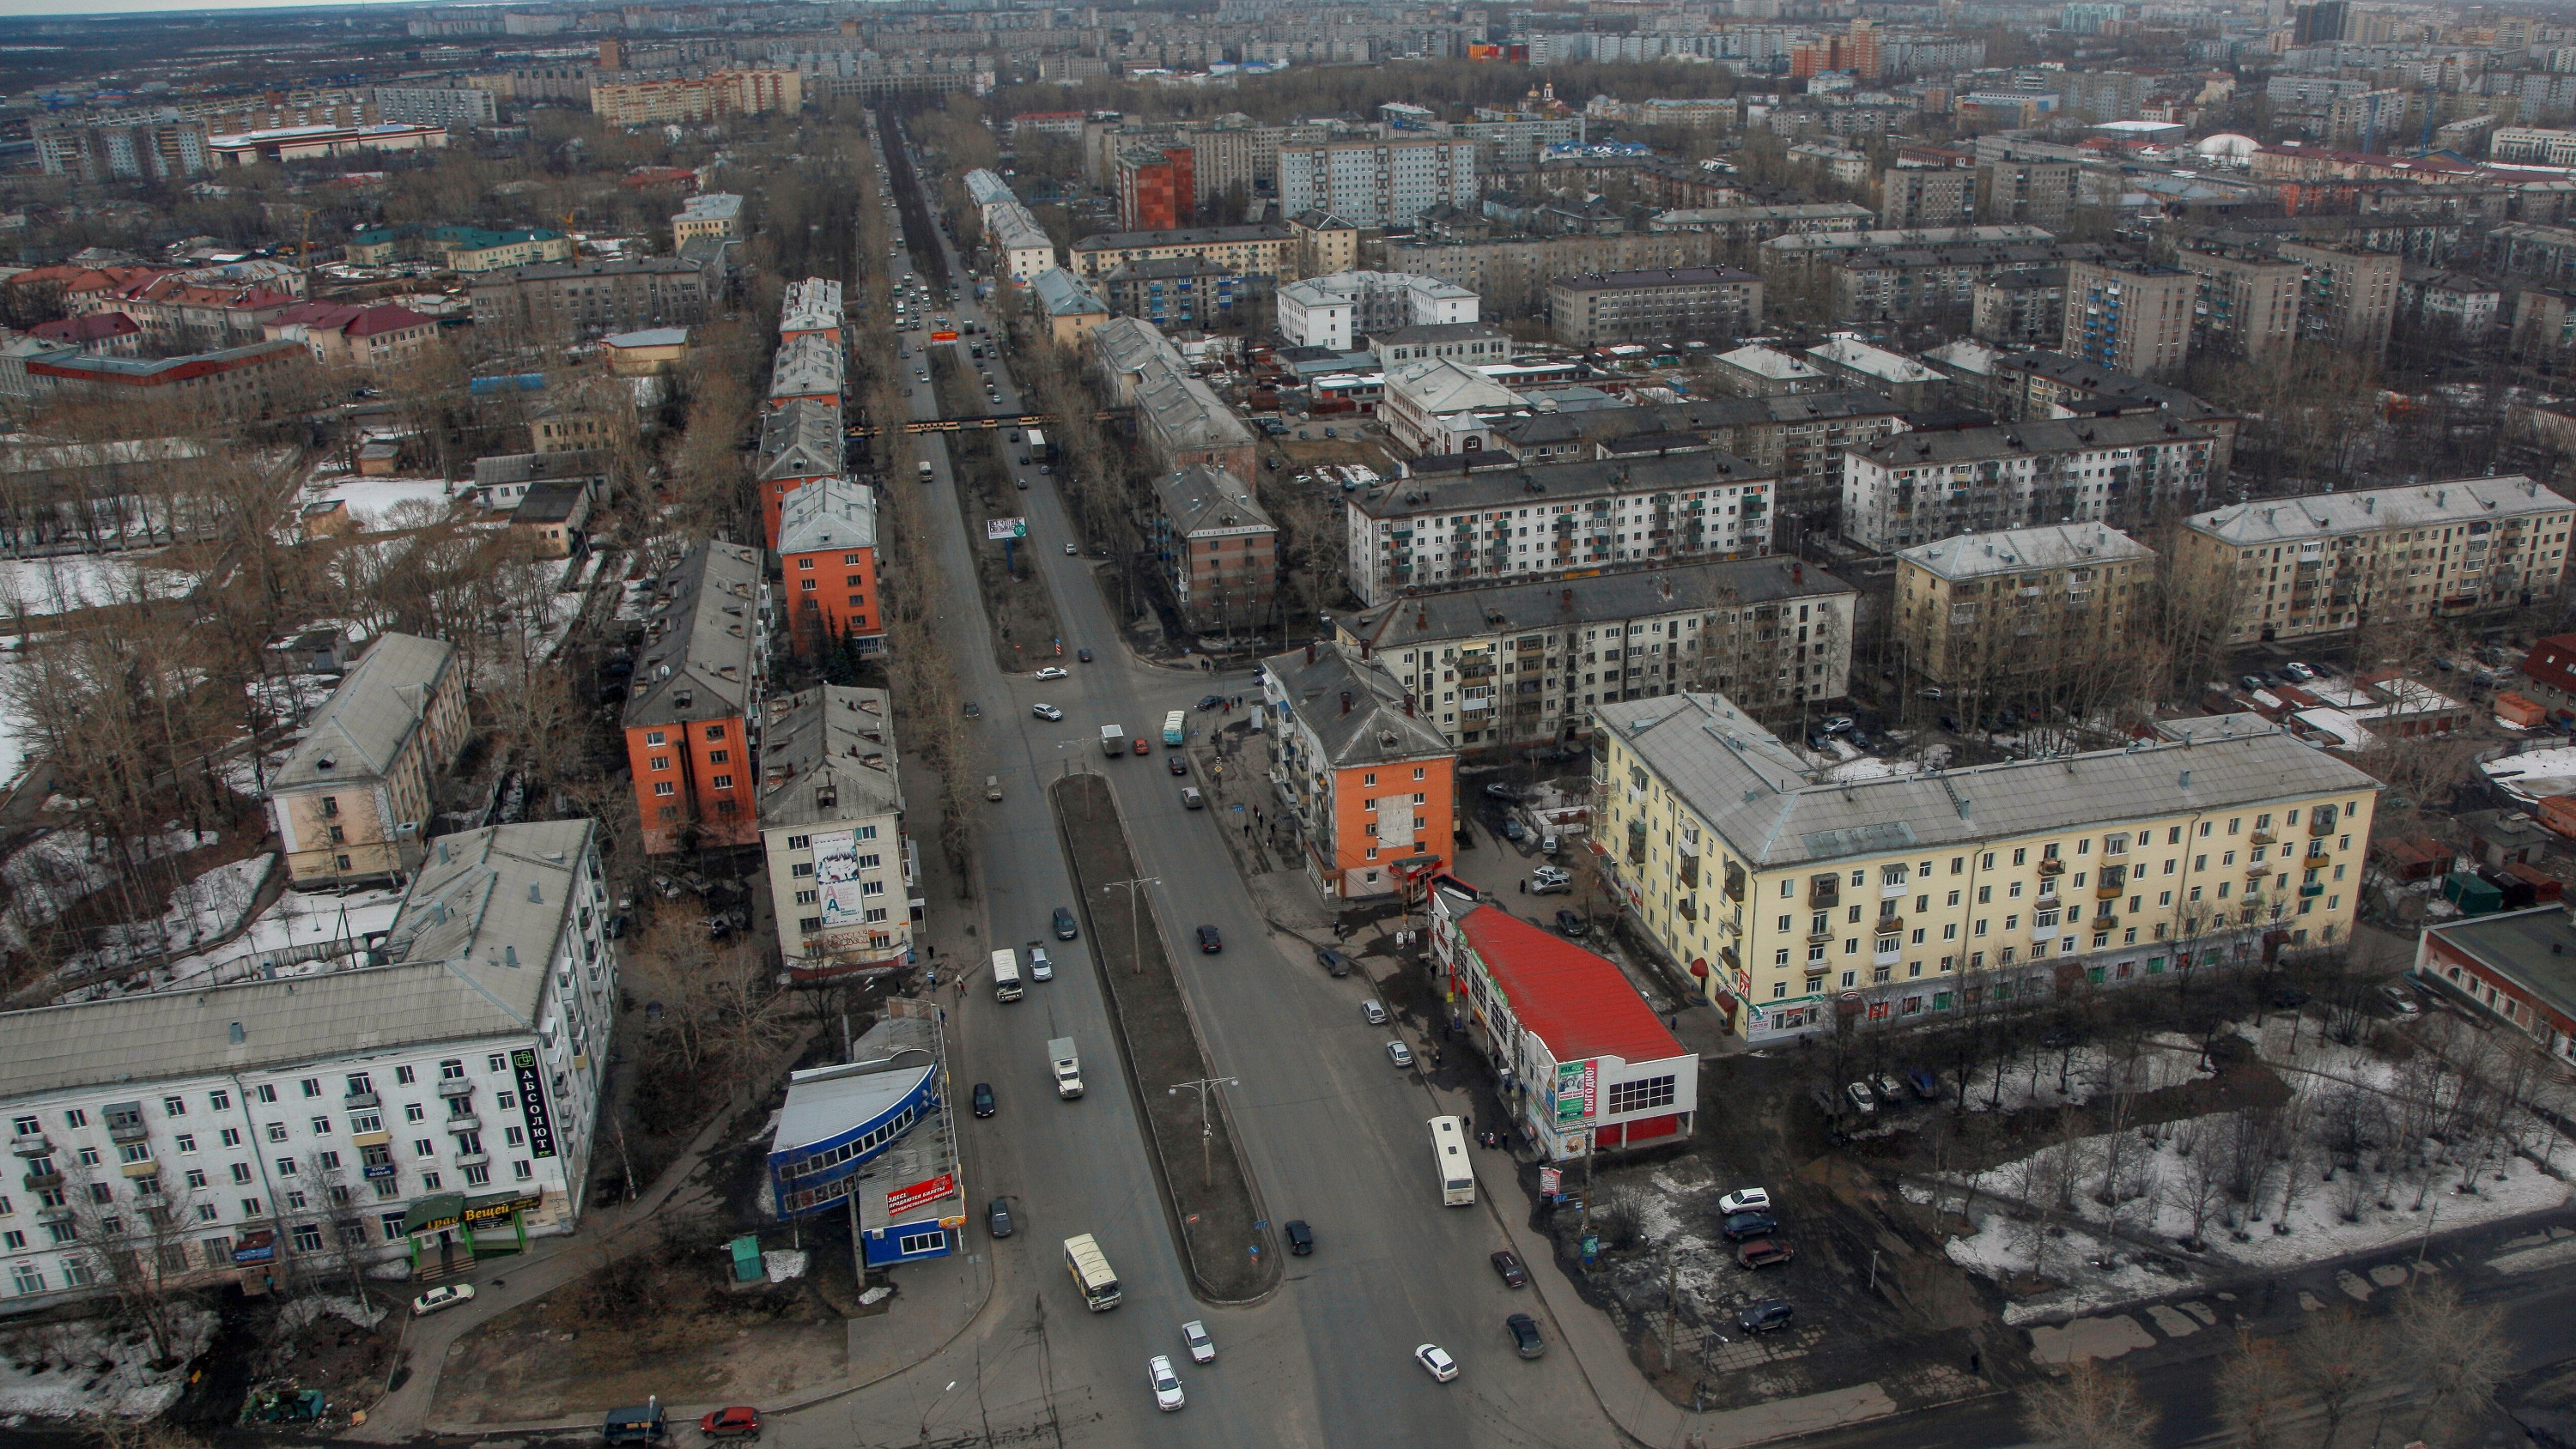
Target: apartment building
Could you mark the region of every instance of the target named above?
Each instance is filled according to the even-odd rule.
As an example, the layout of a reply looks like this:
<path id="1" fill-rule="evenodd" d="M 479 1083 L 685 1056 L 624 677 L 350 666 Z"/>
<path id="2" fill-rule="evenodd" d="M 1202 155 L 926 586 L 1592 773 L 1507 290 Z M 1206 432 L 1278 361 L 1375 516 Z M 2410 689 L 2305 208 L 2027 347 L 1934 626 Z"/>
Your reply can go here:
<path id="1" fill-rule="evenodd" d="M 2278 258 L 2299 263 L 2304 273 L 2298 325 L 2302 337 L 2348 353 L 2377 358 L 2384 354 L 2394 317 L 2401 257 L 2349 247 L 2283 242 L 2275 249 Z"/>
<path id="2" fill-rule="evenodd" d="M 2024 223 L 2054 230 L 2064 226 L 2080 201 L 2083 166 L 2075 161 L 2006 158 L 1980 162 L 1974 173 L 1974 215 L 1993 223 Z"/>
<path id="3" fill-rule="evenodd" d="M 1334 620 L 1337 640 L 1383 662 L 1413 696 L 1418 714 L 1461 748 L 1535 744 L 1567 739 L 1586 725 L 1585 711 L 1595 703 L 1685 691 L 1721 690 L 1772 717 L 1808 702 L 1847 695 L 1856 590 L 1823 569 L 1790 558 L 1764 556 L 1413 593 Z"/>
<path id="4" fill-rule="evenodd" d="M 1717 231 L 1678 230 L 1674 231 L 1503 237 L 1487 239 L 1421 239 L 1386 244 L 1387 264 L 1391 269 L 1434 276 L 1474 291 L 1502 315 L 1547 316 L 1549 284 L 1559 277 L 1613 272 L 1724 266 L 1735 248 Z"/>
<path id="5" fill-rule="evenodd" d="M 470 282 L 469 293 L 475 326 L 512 340 L 533 343 L 567 343 L 607 333 L 704 321 L 720 279 L 711 279 L 698 263 L 675 257 L 642 258 L 531 264 L 479 275 Z"/>
<path id="6" fill-rule="evenodd" d="M 1973 280 L 1970 291 L 1970 335 L 1979 340 L 2005 346 L 2055 346 L 2062 340 L 2066 307 L 2067 279 L 2064 267 Z"/>
<path id="7" fill-rule="evenodd" d="M 110 1296 L 120 1272 L 148 1272 L 159 1289 L 275 1288 L 402 1261 L 415 1279 L 450 1276 L 574 1229 L 583 1211 L 620 980 L 592 820 L 494 826 L 436 840 L 408 887 L 377 964 L 0 1013 L 0 1103 L 18 1165 L 10 1207 L 0 1211 L 0 1249 L 13 1311 Z"/>
<path id="8" fill-rule="evenodd" d="M 1046 316 L 1050 340 L 1060 347 L 1079 346 L 1082 337 L 1111 317 L 1114 304 L 1093 286 L 1061 267 L 1052 267 L 1033 278 L 1030 295 L 1033 305 Z M 1166 318 L 1131 306 L 1123 309 L 1162 326 Z M 1142 265 L 1196 268 L 1205 265 L 1191 261 Z M 1111 286 L 1131 269 L 1123 268 L 1103 280 L 1103 287 Z M 1181 320 L 1193 320 L 1193 314 L 1185 314 Z M 1151 300 L 1162 300 L 1158 290 Z"/>
<path id="9" fill-rule="evenodd" d="M 1277 299 L 1277 324 L 1282 336 L 1294 346 L 1319 346 L 1347 352 L 1362 339 L 1415 326 L 1471 324 L 1480 321 L 1481 301 L 1475 292 L 1435 277 L 1374 271 L 1347 271 L 1309 277 L 1280 286 Z"/>
<path id="10" fill-rule="evenodd" d="M 1287 223 L 1292 239 L 1289 267 L 1282 275 L 1302 278 L 1357 270 L 1360 227 L 1324 211 L 1303 211 L 1290 216 Z"/>
<path id="11" fill-rule="evenodd" d="M 2259 723 L 2220 741 L 2139 742 L 2126 748 L 1863 781 L 1829 779 L 1718 693 L 1693 693 L 1603 705 L 1594 710 L 1596 856 L 1644 933 L 1690 972 L 1736 1033 L 1755 1044 L 1838 1030 L 1927 1025 L 2048 1005 L 2094 988 L 2167 982 L 2186 972 L 2257 966 L 2285 948 L 2330 946 L 2351 938 L 2378 784 L 2356 768 Z"/>
<path id="12" fill-rule="evenodd" d="M 2233 448 L 2243 418 L 2170 384 L 2154 382 L 2050 351 L 2029 351 L 1998 355 L 1992 359 L 1984 396 L 1977 402 L 2009 422 L 2111 414 L 2155 414 L 2206 432 L 2212 440 L 2207 486 L 2214 489 L 2225 482 L 2231 469 Z"/>
<path id="13" fill-rule="evenodd" d="M 785 499 L 812 481 L 842 474 L 845 462 L 842 411 L 836 402 L 791 401 L 782 407 L 766 410 L 761 417 L 761 434 L 754 451 L 767 545 L 777 547 Z"/>
<path id="14" fill-rule="evenodd" d="M 695 77 L 615 78 L 594 75 L 589 86 L 590 106 L 605 124 L 623 126 L 702 123 L 736 115 L 797 114 L 804 108 L 804 76 L 792 69 L 726 69 Z"/>
<path id="15" fill-rule="evenodd" d="M 2184 248 L 2175 255 L 2175 266 L 2195 278 L 2195 303 L 2192 324 L 2192 346 L 2259 361 L 2285 349 L 2299 336 L 2299 317 L 2307 270 L 2300 261 L 2246 252 Z"/>
<path id="16" fill-rule="evenodd" d="M 272 818 L 290 882 L 300 888 L 333 887 L 393 878 L 418 867 L 434 812 L 436 779 L 457 759 L 469 737 L 465 682 L 453 644 L 396 632 L 379 636 L 310 722 L 304 738 L 268 783 Z"/>
<path id="17" fill-rule="evenodd" d="M 1311 642 L 1303 649 L 1264 659 L 1259 669 L 1262 700 L 1272 742 L 1270 778 L 1297 838 L 1311 883 L 1328 899 L 1363 899 L 1404 891 L 1439 870 L 1450 860 L 1457 814 L 1455 749 L 1413 711 L 1406 693 L 1383 662 L 1340 644 Z"/>
<path id="18" fill-rule="evenodd" d="M 2068 264 L 2062 352 L 2103 367 L 2155 380 L 2178 375 L 2186 360 L 2192 336 L 2198 281 L 2193 275 L 2174 268 L 2075 260 Z"/>
<path id="19" fill-rule="evenodd" d="M 1405 139 L 1387 138 L 1283 144 L 1278 153 L 1280 203 L 1284 212 L 1326 211 L 1361 227 L 1410 226 L 1426 209 L 1443 204 L 1473 208 L 1480 196 L 1478 146 L 1475 141 L 1439 138 Z"/>
<path id="20" fill-rule="evenodd" d="M 744 236 L 744 198 L 737 193 L 701 192 L 688 198 L 680 211 L 670 217 L 675 252 L 698 237 L 714 237 L 739 240 Z"/>
<path id="21" fill-rule="evenodd" d="M 1260 627 L 1269 620 L 1276 602 L 1279 579 L 1278 528 L 1240 477 L 1219 468 L 1196 464 L 1162 474 L 1154 482 L 1155 513 L 1151 523 L 1153 546 L 1166 567 L 1174 598 L 1190 628 L 1223 636 Z"/>
<path id="22" fill-rule="evenodd" d="M 757 841 L 755 778 L 758 721 L 766 684 L 771 604 L 762 549 L 706 540 L 691 548 L 671 570 L 653 580 L 623 724 L 646 852 L 658 855 L 711 846 L 745 845 Z"/>
<path id="23" fill-rule="evenodd" d="M 1806 349 L 1803 355 L 1833 384 L 1863 388 L 1880 394 L 1907 411 L 1925 411 L 1937 406 L 1946 390 L 1946 378 L 1913 357 L 1871 344 L 1857 333 L 1833 332 L 1820 344 Z"/>
<path id="24" fill-rule="evenodd" d="M 1070 269 L 1084 280 L 1096 280 L 1129 263 L 1186 258 L 1204 260 L 1240 274 L 1278 278 L 1285 275 L 1293 245 L 1289 229 L 1276 224 L 1094 234 L 1075 240 L 1069 248 Z"/>
<path id="25" fill-rule="evenodd" d="M 1152 149 L 1137 148 L 1120 153 L 1113 167 L 1113 191 L 1118 203 L 1120 228 L 1129 231 L 1173 230 L 1190 225 L 1194 215 L 1193 152 L 1186 145 Z"/>
<path id="26" fill-rule="evenodd" d="M 1560 277 L 1548 284 L 1548 306 L 1553 336 L 1570 346 L 1592 347 L 1628 343 L 1675 343 L 1687 340 L 1731 341 L 1761 326 L 1763 283 L 1757 275 L 1730 266 L 1649 271 L 1628 271 Z"/>
<path id="27" fill-rule="evenodd" d="M 2451 480 L 2428 484 L 2242 503 L 2190 516 L 2177 535 L 2177 567 L 2216 597 L 2236 600 L 2231 639 L 2244 642 L 2310 637 L 2354 630 L 2367 621 L 2452 618 L 2559 596 L 2570 523 L 2576 504 L 2525 476 Z"/>
<path id="28" fill-rule="evenodd" d="M 498 120 L 495 94 L 489 89 L 465 85 L 421 85 L 413 86 L 376 86 L 372 91 L 378 117 L 383 122 L 434 125 L 452 129 L 494 124 Z"/>
<path id="29" fill-rule="evenodd" d="M 90 185 L 116 180 L 168 180 L 195 177 L 213 169 L 207 146 L 207 122 L 166 107 L 146 110 L 71 117 L 39 116 L 31 122 L 35 155 L 40 169 L 48 175 L 68 176 Z"/>
<path id="30" fill-rule="evenodd" d="M 1967 243 L 1877 247 L 1820 252 L 1803 259 L 1821 280 L 1832 319 L 1845 324 L 1887 325 L 1934 322 L 1944 318 L 1971 319 L 1977 283 L 2017 274 L 2036 274 L 2068 269 L 2078 262 L 2106 260 L 2112 253 L 2100 244 L 2048 242 Z M 1775 288 L 1784 284 L 1766 265 L 1765 275 Z"/>
<path id="31" fill-rule="evenodd" d="M 1347 585 L 1368 605 L 1384 604 L 1407 592 L 1438 587 L 1565 576 L 1580 571 L 1748 556 L 1768 552 L 1776 479 L 1740 457 L 1704 450 L 1660 455 L 1484 470 L 1453 477 L 1418 474 L 1346 495 Z"/>
<path id="32" fill-rule="evenodd" d="M 1972 224 L 1977 213 L 1978 172 L 1960 167 L 1887 167 L 1880 173 L 1878 216 L 1883 227 L 1904 229 L 1965 226 Z"/>
<path id="33" fill-rule="evenodd" d="M 2146 595 L 2155 575 L 2153 551 L 2102 523 L 2051 525 L 1958 536 L 1897 551 L 1896 632 L 1911 672 L 1945 686 L 2008 684 L 2014 677 L 2056 668 L 2104 649 L 2116 649 L 2143 620 Z"/>
<path id="34" fill-rule="evenodd" d="M 863 655 L 879 652 L 884 646 L 885 620 L 877 581 L 878 513 L 875 489 L 845 478 L 827 476 L 810 481 L 785 495 L 775 544 L 782 561 L 782 602 L 794 649 L 811 660 L 847 645 Z"/>
<path id="35" fill-rule="evenodd" d="M 2151 413 L 2017 423 L 1944 432 L 1913 431 L 1845 452 L 1841 525 L 1844 537 L 1864 547 L 1889 552 L 1964 534 L 2138 516 L 2157 506 L 2189 507 L 2205 498 L 2212 441 L 2208 433 Z"/>
<path id="36" fill-rule="evenodd" d="M 230 418 L 265 417 L 309 403 L 321 378 L 304 344 L 280 339 L 178 357 L 143 359 L 57 351 L 26 357 L 23 366 L 31 396 L 162 403 L 173 408 Z"/>
<path id="37" fill-rule="evenodd" d="M 1637 451 L 1687 451 L 1694 445 L 1749 461 L 1757 475 L 1778 480 L 1773 507 L 1810 514 L 1839 508 L 1843 452 L 1905 430 L 1902 407 L 1882 394 L 1865 390 L 1762 397 L 1724 397 L 1627 408 L 1533 414 L 1497 423 L 1492 429 L 1493 445 L 1527 465 L 1629 455 Z M 1761 551 L 1748 541 L 1745 551 Z"/>
<path id="38" fill-rule="evenodd" d="M 890 697 L 880 689 L 821 685 L 766 700 L 759 806 L 760 832 L 785 968 L 800 982 L 883 975 L 908 965 L 913 943 L 917 865 L 903 827 L 905 809 Z"/>
<path id="39" fill-rule="evenodd" d="M 794 403 L 839 404 L 846 384 L 847 363 L 841 346 L 826 335 L 802 332 L 785 340 L 774 352 L 771 383 L 763 405 L 773 410 Z"/>
<path id="40" fill-rule="evenodd" d="M 1147 455 L 1161 470 L 1177 470 L 1201 464 L 1246 479 L 1255 473 L 1256 436 L 1235 412 L 1204 380 L 1159 357 L 1135 381 L 1130 395 L 1135 407 L 1138 437 L 1146 446 Z"/>
<path id="41" fill-rule="evenodd" d="M 420 354 L 434 343 L 439 325 L 435 319 L 394 303 L 362 305 L 325 302 L 300 302 L 284 309 L 263 326 L 268 339 L 302 341 L 318 365 L 369 370 L 398 365 Z"/>
<path id="42" fill-rule="evenodd" d="M 2576 131 L 2522 126 L 2499 126 L 2490 134 L 2487 158 L 2491 161 L 2532 164 L 2557 167 L 2576 167 Z"/>
<path id="43" fill-rule="evenodd" d="M 1527 401 L 1480 370 L 1443 357 L 1408 363 L 1386 370 L 1377 414 L 1392 441 L 1415 457 L 1443 457 L 1480 451 L 1492 445 L 1495 420 L 1525 406 Z"/>

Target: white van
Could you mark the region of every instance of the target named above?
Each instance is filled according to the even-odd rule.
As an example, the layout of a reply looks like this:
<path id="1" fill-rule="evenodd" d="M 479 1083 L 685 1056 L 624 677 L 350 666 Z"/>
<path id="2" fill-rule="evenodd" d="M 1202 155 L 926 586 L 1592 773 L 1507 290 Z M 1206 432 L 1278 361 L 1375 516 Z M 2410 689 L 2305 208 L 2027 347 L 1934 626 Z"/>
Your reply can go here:
<path id="1" fill-rule="evenodd" d="M 1003 949 L 992 952 L 991 963 L 996 1001 L 1008 1002 L 1020 999 L 1024 991 L 1020 964 L 1015 950 Z"/>

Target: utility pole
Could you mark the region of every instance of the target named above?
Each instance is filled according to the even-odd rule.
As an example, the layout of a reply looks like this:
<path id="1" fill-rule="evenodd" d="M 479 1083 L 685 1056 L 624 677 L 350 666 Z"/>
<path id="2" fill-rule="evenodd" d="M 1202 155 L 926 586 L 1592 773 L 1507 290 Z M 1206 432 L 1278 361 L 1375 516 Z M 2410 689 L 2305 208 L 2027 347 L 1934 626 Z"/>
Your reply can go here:
<path id="1" fill-rule="evenodd" d="M 1212 1121 L 1209 1108 L 1209 1095 L 1215 1087 L 1239 1085 L 1238 1079 L 1229 1078 L 1209 1078 L 1179 1083 L 1167 1088 L 1167 1095 L 1176 1096 L 1179 1090 L 1188 1089 L 1197 1093 L 1202 1111 L 1203 1190 L 1212 1186 Z"/>
<path id="2" fill-rule="evenodd" d="M 1142 975 L 1141 939 L 1138 935 L 1137 906 L 1138 887 L 1159 884 L 1159 878 L 1136 878 L 1104 884 L 1102 888 L 1105 894 L 1112 889 L 1126 889 L 1130 905 L 1130 947 L 1134 974 Z"/>

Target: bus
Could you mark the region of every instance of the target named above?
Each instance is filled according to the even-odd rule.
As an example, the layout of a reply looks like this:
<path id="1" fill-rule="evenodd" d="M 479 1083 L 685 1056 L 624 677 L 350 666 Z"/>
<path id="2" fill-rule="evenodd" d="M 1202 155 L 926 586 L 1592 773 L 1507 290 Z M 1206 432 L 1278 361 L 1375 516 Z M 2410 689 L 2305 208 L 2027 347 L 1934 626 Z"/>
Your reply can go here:
<path id="1" fill-rule="evenodd" d="M 1122 1299 L 1120 1286 L 1103 1253 L 1092 1235 L 1084 1234 L 1064 1240 L 1065 1263 L 1090 1312 L 1105 1312 L 1118 1306 Z"/>
<path id="2" fill-rule="evenodd" d="M 1185 711 L 1176 709 L 1169 712 L 1164 719 L 1161 738 L 1167 747 L 1180 748 L 1186 740 Z"/>
<path id="3" fill-rule="evenodd" d="M 1428 1119 L 1434 1158 L 1435 1177 L 1441 1185 L 1443 1206 L 1470 1206 L 1476 1202 L 1475 1181 L 1465 1143 L 1462 1120 L 1453 1114 Z"/>
<path id="4" fill-rule="evenodd" d="M 995 950 L 991 956 L 991 968 L 996 1000 L 1004 1002 L 1019 1000 L 1023 994 L 1021 969 L 1015 949 Z"/>

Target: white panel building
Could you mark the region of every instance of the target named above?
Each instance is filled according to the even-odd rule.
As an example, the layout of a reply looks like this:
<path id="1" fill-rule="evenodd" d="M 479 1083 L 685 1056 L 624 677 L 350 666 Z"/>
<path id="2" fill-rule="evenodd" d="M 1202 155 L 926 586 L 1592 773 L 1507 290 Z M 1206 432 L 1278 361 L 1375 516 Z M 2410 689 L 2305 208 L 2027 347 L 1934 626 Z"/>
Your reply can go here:
<path id="1" fill-rule="evenodd" d="M 1411 225 L 1424 210 L 1445 203 L 1474 208 L 1479 198 L 1477 141 L 1435 138 L 1401 140 L 1389 138 L 1281 146 L 1279 153 L 1279 188 L 1283 213 L 1292 216 L 1307 210 L 1324 210 L 1362 227 Z"/>

